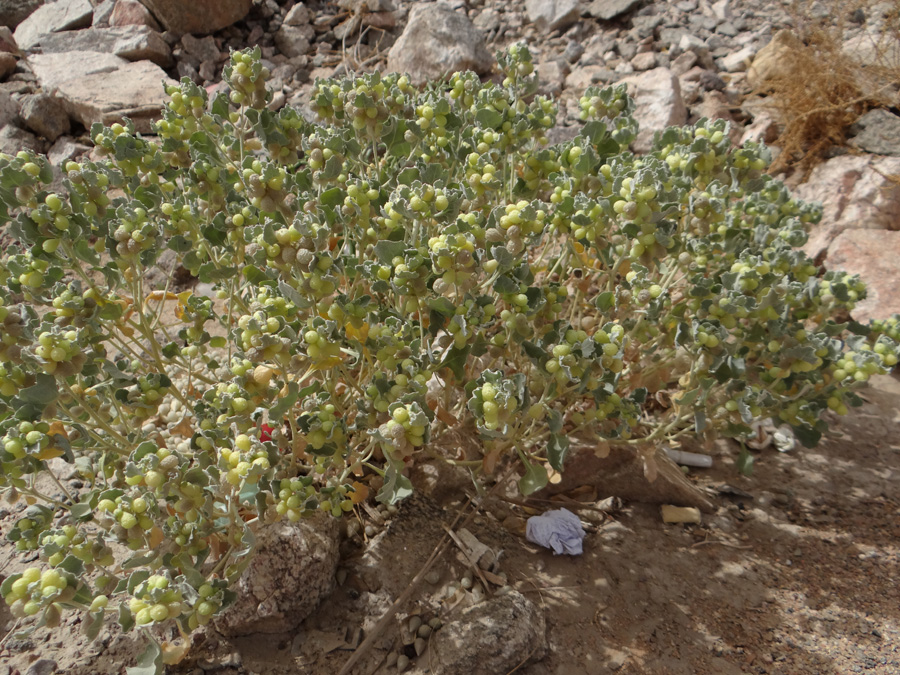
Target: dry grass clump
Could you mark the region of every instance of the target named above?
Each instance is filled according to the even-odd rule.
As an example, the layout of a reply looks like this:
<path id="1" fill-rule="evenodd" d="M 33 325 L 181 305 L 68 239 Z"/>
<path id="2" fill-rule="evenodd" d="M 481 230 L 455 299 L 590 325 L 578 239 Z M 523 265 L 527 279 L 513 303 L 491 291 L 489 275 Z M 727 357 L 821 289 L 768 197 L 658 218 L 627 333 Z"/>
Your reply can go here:
<path id="1" fill-rule="evenodd" d="M 777 71 L 763 83 L 781 117 L 784 129 L 775 144 L 782 150 L 772 168 L 773 172 L 795 169 L 807 175 L 833 147 L 844 145 L 849 127 L 864 113 L 875 107 L 897 107 L 900 84 L 900 0 L 876 2 L 869 0 L 814 2 L 810 0 L 797 0 L 793 6 L 796 41 L 785 50 Z M 860 9 L 868 20 L 869 32 L 855 53 L 846 48 L 850 19 Z M 820 10 L 824 4 L 828 15 Z"/>

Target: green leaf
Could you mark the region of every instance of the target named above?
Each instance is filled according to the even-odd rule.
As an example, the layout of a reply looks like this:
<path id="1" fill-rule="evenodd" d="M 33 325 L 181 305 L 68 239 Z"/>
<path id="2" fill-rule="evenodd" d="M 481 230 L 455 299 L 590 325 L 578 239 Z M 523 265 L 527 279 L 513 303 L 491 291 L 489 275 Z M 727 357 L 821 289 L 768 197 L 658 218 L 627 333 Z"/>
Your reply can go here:
<path id="1" fill-rule="evenodd" d="M 393 504 L 410 496 L 413 491 L 412 485 L 409 479 L 401 473 L 403 466 L 403 461 L 389 460 L 385 470 L 383 487 L 379 491 L 376 497 L 377 501 L 386 504 Z"/>
<path id="2" fill-rule="evenodd" d="M 550 464 L 555 470 L 560 471 L 563 469 L 564 462 L 570 448 L 569 440 L 565 435 L 554 433 L 550 437 L 548 444 L 548 459 Z"/>
<path id="3" fill-rule="evenodd" d="M 395 257 L 402 257 L 406 249 L 406 244 L 401 241 L 396 241 L 382 240 L 375 244 L 374 249 L 375 255 L 382 264 L 386 265 L 390 265 Z"/>
<path id="4" fill-rule="evenodd" d="M 796 437 L 805 448 L 815 448 L 821 440 L 822 434 L 819 430 L 810 427 L 796 426 L 791 426 L 792 429 Z"/>
<path id="5" fill-rule="evenodd" d="M 736 466 L 738 470 L 742 475 L 748 476 L 752 475 L 755 458 L 746 447 L 742 445 L 742 448 L 736 462 Z"/>
<path id="6" fill-rule="evenodd" d="M 209 283 L 232 278 L 237 275 L 238 269 L 234 267 L 217 268 L 215 264 L 210 262 L 200 266 L 197 276 L 200 281 L 204 283 Z"/>
<path id="7" fill-rule="evenodd" d="M 288 393 L 284 397 L 280 398 L 276 404 L 269 410 L 270 419 L 276 420 L 283 417 L 286 412 L 296 403 L 299 397 L 300 390 L 299 386 L 295 381 L 288 383 Z"/>
<path id="8" fill-rule="evenodd" d="M 699 387 L 692 390 L 686 392 L 677 400 L 677 404 L 682 407 L 686 408 L 692 406 L 699 396 L 702 390 Z"/>
<path id="9" fill-rule="evenodd" d="M 503 116 L 499 113 L 493 110 L 486 108 L 480 108 L 475 116 L 475 120 L 480 126 L 488 128 L 497 128 L 503 121 Z"/>
<path id="10" fill-rule="evenodd" d="M 525 474 L 518 482 L 518 486 L 520 491 L 524 496 L 528 496 L 548 485 L 549 478 L 546 470 L 543 465 L 526 462 L 526 470 Z"/>
<path id="11" fill-rule="evenodd" d="M 462 381 L 465 375 L 464 371 L 470 348 L 468 345 L 460 350 L 454 346 L 446 354 L 440 365 L 442 367 L 448 367 L 458 380 Z"/>
<path id="12" fill-rule="evenodd" d="M 138 658 L 136 666 L 126 668 L 126 675 L 162 675 L 163 671 L 163 656 L 161 648 L 156 642 L 151 640 L 144 652 Z"/>
<path id="13" fill-rule="evenodd" d="M 16 399 L 19 403 L 26 404 L 47 405 L 53 402 L 57 399 L 59 393 L 56 381 L 53 376 L 46 374 L 38 374 L 36 377 L 36 384 L 20 391 Z"/>
<path id="14" fill-rule="evenodd" d="M 595 306 L 601 311 L 606 311 L 612 307 L 614 303 L 614 296 L 613 292 L 607 291 L 599 294 L 594 301 Z"/>
<path id="15" fill-rule="evenodd" d="M 182 235 L 175 235 L 168 241 L 167 246 L 170 250 L 177 252 L 185 252 L 191 250 L 193 246 L 192 242 Z"/>

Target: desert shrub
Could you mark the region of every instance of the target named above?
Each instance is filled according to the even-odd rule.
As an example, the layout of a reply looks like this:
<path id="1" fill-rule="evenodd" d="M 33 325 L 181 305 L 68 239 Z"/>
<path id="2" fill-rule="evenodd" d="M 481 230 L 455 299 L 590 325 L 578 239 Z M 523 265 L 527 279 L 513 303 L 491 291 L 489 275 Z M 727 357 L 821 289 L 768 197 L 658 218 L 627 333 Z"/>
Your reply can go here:
<path id="1" fill-rule="evenodd" d="M 865 292 L 858 279 L 833 271 L 822 276 L 799 247 L 820 214 L 763 173 L 769 156 L 764 146 L 731 147 L 723 121 L 704 121 L 658 134 L 654 152 L 641 158 L 627 151 L 637 129 L 624 87 L 588 90 L 580 101 L 585 123 L 575 140 L 549 147 L 544 133 L 555 124 L 556 105 L 535 92 L 530 52 L 518 45 L 499 57 L 506 80 L 487 84 L 468 72 L 417 91 L 403 76 L 374 74 L 316 83 L 314 103 L 323 124 L 310 124 L 294 109 L 271 112 L 258 52 L 234 52 L 224 74 L 232 93 L 213 97 L 187 80 L 167 90 L 172 99 L 151 140 L 126 123 L 91 129 L 99 158 L 64 165 L 64 190 L 49 192 L 52 171 L 45 158 L 26 152 L 0 158 L 3 234 L 13 239 L 0 264 L 0 457 L 5 498 L 29 503 L 9 536 L 19 551 L 38 550 L 43 565 L 7 577 L 1 592 L 15 615 L 54 624 L 63 608 L 81 610 L 91 636 L 110 615 L 124 627 L 178 627 L 184 634 L 207 622 L 234 597 L 229 588 L 250 561 L 255 533 L 280 518 L 296 521 L 320 510 L 340 517 L 371 496 L 393 503 L 413 490 L 404 469 L 429 455 L 490 476 L 501 463 L 520 462 L 520 489 L 530 495 L 563 467 L 573 438 L 602 448 L 621 443 L 646 452 L 685 434 L 740 436 L 760 417 L 792 425 L 804 443 L 814 444 L 826 428 L 823 413 L 859 403 L 853 391 L 898 361 L 894 319 L 874 330 L 839 320 Z M 442 433 L 468 423 L 478 429 L 483 455 L 461 458 L 436 451 Z M 171 268 L 158 288 L 147 280 L 166 250 L 202 283 L 191 290 L 175 288 Z M 75 494 L 61 481 L 60 464 L 87 483 Z"/>

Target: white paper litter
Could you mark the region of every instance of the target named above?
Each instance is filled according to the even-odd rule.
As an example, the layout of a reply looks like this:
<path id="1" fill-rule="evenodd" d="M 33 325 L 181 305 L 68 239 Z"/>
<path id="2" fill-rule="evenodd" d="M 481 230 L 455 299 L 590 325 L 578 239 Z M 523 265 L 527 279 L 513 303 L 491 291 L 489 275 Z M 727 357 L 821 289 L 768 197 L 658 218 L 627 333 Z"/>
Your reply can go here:
<path id="1" fill-rule="evenodd" d="M 585 533 L 580 519 L 573 513 L 563 508 L 557 510 L 547 511 L 542 515 L 529 518 L 526 524 L 526 537 L 528 541 L 552 549 L 556 554 L 579 555 L 583 553 L 583 540 Z"/>

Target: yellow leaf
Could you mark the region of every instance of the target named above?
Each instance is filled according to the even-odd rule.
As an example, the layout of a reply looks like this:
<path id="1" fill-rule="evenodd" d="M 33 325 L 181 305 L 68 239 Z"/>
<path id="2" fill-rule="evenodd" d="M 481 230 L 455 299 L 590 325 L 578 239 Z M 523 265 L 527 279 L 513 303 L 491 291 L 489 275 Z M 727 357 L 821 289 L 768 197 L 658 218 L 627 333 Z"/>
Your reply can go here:
<path id="1" fill-rule="evenodd" d="M 176 317 L 180 320 L 183 320 L 184 316 L 184 312 L 186 303 L 188 299 L 193 293 L 193 292 L 189 290 L 181 293 L 176 296 L 179 302 L 175 310 Z"/>
<path id="2" fill-rule="evenodd" d="M 355 480 L 352 484 L 354 491 L 349 496 L 353 504 L 357 505 L 364 501 L 368 497 L 369 491 L 367 486 Z"/>
<path id="3" fill-rule="evenodd" d="M 368 337 L 369 329 L 369 325 L 367 322 L 363 322 L 360 328 L 356 328 L 352 323 L 347 323 L 345 327 L 346 335 L 351 339 L 355 339 L 362 343 L 365 343 Z"/>
<path id="4" fill-rule="evenodd" d="M 62 422 L 56 420 L 51 423 L 49 430 L 47 433 L 48 436 L 56 435 L 60 435 L 68 439 L 68 435 Z"/>
<path id="5" fill-rule="evenodd" d="M 155 525 L 151 530 L 149 534 L 149 543 L 151 549 L 155 549 L 161 544 L 164 539 L 164 534 L 161 528 Z"/>
<path id="6" fill-rule="evenodd" d="M 63 449 L 53 444 L 51 444 L 40 450 L 37 455 L 38 459 L 43 461 L 62 456 L 65 454 Z"/>
<path id="7" fill-rule="evenodd" d="M 163 662 L 167 665 L 174 665 L 180 663 L 186 656 L 189 650 L 190 642 L 186 640 L 182 640 L 177 643 L 173 643 L 165 641 L 161 645 L 163 656 Z"/>

